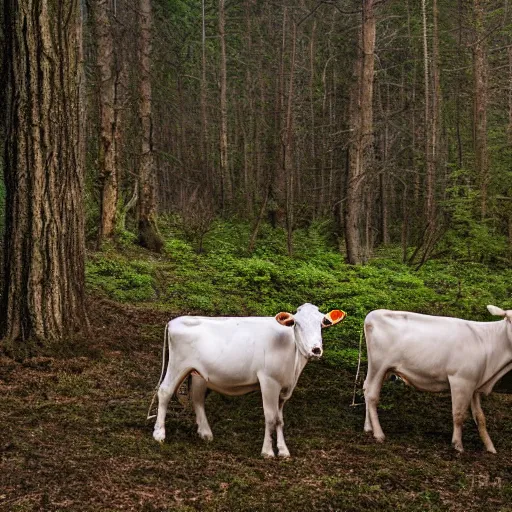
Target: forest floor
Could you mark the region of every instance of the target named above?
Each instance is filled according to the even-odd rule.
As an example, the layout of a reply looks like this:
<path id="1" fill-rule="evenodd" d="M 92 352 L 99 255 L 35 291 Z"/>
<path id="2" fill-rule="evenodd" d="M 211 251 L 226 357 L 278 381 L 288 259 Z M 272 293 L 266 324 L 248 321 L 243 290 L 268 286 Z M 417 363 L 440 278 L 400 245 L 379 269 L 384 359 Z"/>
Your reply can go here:
<path id="1" fill-rule="evenodd" d="M 495 511 L 512 509 L 512 395 L 494 394 L 484 401 L 489 430 L 499 454 L 486 454 L 474 425 L 468 418 L 464 432 L 465 454 L 457 454 L 451 447 L 451 411 L 449 394 L 434 395 L 416 392 L 398 381 L 385 384 L 379 415 L 388 440 L 380 445 L 363 432 L 364 406 L 351 407 L 354 378 L 352 369 L 336 369 L 321 361 L 308 364 L 285 410 L 285 433 L 292 457 L 288 460 L 267 460 L 260 457 L 264 426 L 260 394 L 256 393 L 231 399 L 212 393 L 207 400 L 207 411 L 214 435 L 213 443 L 205 443 L 196 436 L 193 412 L 175 402 L 167 416 L 167 439 L 161 446 L 152 439 L 153 421 L 146 422 L 147 409 L 160 374 L 162 334 L 170 313 L 120 305 L 104 299 L 94 299 L 90 305 L 92 328 L 91 338 L 46 350 L 47 354 L 17 362 L 3 357 L 0 361 L 0 511 L 62 510 L 77 511 L 129 510 L 156 511 L 224 510 L 228 511 L 405 510 Z"/>

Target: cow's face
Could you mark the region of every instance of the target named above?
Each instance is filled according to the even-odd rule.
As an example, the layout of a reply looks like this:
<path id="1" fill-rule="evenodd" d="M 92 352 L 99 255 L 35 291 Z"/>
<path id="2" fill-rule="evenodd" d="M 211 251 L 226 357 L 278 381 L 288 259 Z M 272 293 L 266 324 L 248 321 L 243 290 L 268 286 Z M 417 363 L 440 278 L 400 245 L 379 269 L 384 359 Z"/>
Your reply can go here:
<path id="1" fill-rule="evenodd" d="M 294 328 L 295 340 L 300 352 L 307 358 L 320 358 L 323 352 L 322 335 L 322 328 L 329 327 L 341 321 L 346 315 L 342 310 L 334 310 L 326 314 L 321 313 L 317 307 L 311 304 L 307 303 L 298 308 L 295 315 L 288 313 L 280 313 L 276 316 L 276 320 L 283 325 Z"/>

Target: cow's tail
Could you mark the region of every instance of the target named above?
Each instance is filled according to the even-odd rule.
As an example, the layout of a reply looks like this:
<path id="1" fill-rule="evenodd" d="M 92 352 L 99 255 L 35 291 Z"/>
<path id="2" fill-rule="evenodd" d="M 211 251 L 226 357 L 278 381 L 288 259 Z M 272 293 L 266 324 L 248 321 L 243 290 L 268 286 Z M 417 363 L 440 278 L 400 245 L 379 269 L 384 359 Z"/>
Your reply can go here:
<path id="1" fill-rule="evenodd" d="M 161 383 L 164 377 L 166 362 L 166 348 L 169 353 L 169 358 L 170 358 L 169 335 L 168 323 L 165 328 L 163 345 L 162 356 L 162 363 L 161 374 L 157 385 L 156 386 L 150 405 L 148 410 L 147 419 L 148 420 L 152 419 L 156 417 L 156 415 L 152 415 L 150 414 Z"/>
<path id="2" fill-rule="evenodd" d="M 360 335 L 359 346 L 358 363 L 356 375 L 354 384 L 353 397 L 352 403 L 351 406 L 361 405 L 361 403 L 355 403 L 356 391 L 359 378 L 362 353 L 362 341 L 364 329 L 364 326 L 361 330 Z"/>

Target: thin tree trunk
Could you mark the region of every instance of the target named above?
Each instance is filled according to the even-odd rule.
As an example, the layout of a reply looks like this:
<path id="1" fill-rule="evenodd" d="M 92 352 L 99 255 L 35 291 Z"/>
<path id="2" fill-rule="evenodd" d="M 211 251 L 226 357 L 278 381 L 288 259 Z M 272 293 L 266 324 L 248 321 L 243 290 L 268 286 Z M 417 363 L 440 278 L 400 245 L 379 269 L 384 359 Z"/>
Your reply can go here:
<path id="1" fill-rule="evenodd" d="M 310 156 L 314 173 L 314 185 L 318 190 L 317 197 L 313 198 L 315 202 L 313 206 L 313 219 L 317 216 L 321 216 L 321 210 L 323 202 L 323 196 L 324 192 L 323 187 L 319 186 L 321 182 L 321 178 L 318 173 L 317 166 L 316 146 L 315 125 L 315 97 L 314 93 L 315 81 L 315 47 L 316 21 L 314 19 L 311 31 L 310 40 L 309 56 L 310 72 L 309 94 L 311 131 L 310 134 L 311 143 Z"/>
<path id="2" fill-rule="evenodd" d="M 227 75 L 226 54 L 225 31 L 225 0 L 219 0 L 219 26 L 220 48 L 220 115 L 221 119 L 220 128 L 220 160 L 221 182 L 221 194 L 222 210 L 225 211 L 232 199 L 232 192 L 228 158 L 228 123 L 227 100 Z"/>
<path id="3" fill-rule="evenodd" d="M 464 71 L 462 68 L 458 73 L 456 87 L 456 104 L 455 113 L 457 149 L 457 161 L 459 170 L 463 168 L 463 150 L 461 132 L 461 118 L 460 114 L 461 106 L 460 102 L 461 92 L 461 84 L 464 80 Z M 458 55 L 462 62 L 462 53 L 463 49 L 462 40 L 462 0 L 458 0 Z"/>
<path id="4" fill-rule="evenodd" d="M 282 37 L 280 50 L 278 75 L 276 78 L 276 87 L 274 117 L 274 162 L 270 164 L 275 170 L 270 196 L 270 201 L 269 212 L 272 226 L 282 225 L 283 216 L 286 206 L 286 179 L 284 157 L 285 147 L 285 143 L 282 139 L 283 113 L 284 107 L 283 99 L 285 95 L 285 61 L 286 39 L 288 16 L 288 12 L 285 6 L 283 10 L 282 27 Z"/>
<path id="5" fill-rule="evenodd" d="M 205 0 L 202 0 L 202 28 L 201 51 L 201 132 L 201 143 L 202 155 L 201 155 L 203 171 L 206 177 L 206 184 L 207 190 L 213 190 L 212 185 L 212 177 L 210 173 L 208 150 L 208 140 L 207 136 L 208 130 L 207 107 L 207 89 L 206 66 L 206 41 Z"/>
<path id="6" fill-rule="evenodd" d="M 114 48 L 110 9 L 108 0 L 95 0 L 94 5 L 95 24 L 97 39 L 97 64 L 99 71 L 100 130 L 99 151 L 98 165 L 99 169 L 100 199 L 100 221 L 98 238 L 99 246 L 104 241 L 112 238 L 114 234 L 118 196 L 118 178 L 116 165 L 115 142 L 116 129 L 115 124 L 116 117 L 115 110 L 115 95 Z"/>
<path id="7" fill-rule="evenodd" d="M 85 253 L 83 193 L 84 185 L 84 134 L 82 28 L 81 3 L 77 0 L 65 0 L 55 3 L 30 0 L 8 0 L 4 3 L 6 52 L 6 145 L 5 160 L 6 212 L 4 280 L 1 302 L 1 335 L 13 343 L 33 338 L 40 340 L 58 340 L 88 327 L 84 298 L 84 257 Z"/>
<path id="8" fill-rule="evenodd" d="M 475 42 L 473 50 L 474 100 L 474 136 L 476 169 L 480 186 L 480 209 L 481 217 L 485 218 L 487 214 L 488 192 L 489 178 L 490 180 L 487 135 L 487 100 L 488 92 L 487 69 L 487 60 L 485 40 L 484 14 L 484 0 L 474 0 L 474 8 Z"/>
<path id="9" fill-rule="evenodd" d="M 430 88 L 430 60 L 428 46 L 428 34 L 427 21 L 426 0 L 422 0 L 421 6 L 422 10 L 423 46 L 424 84 L 425 89 L 424 96 L 424 131 L 426 179 L 425 188 L 425 218 L 427 225 L 432 226 L 432 220 L 434 216 L 434 189 L 435 171 L 432 150 L 432 122 L 430 96 L 431 96 Z"/>
<path id="10" fill-rule="evenodd" d="M 248 252 L 251 253 L 253 252 L 255 247 L 256 241 L 265 213 L 270 193 L 270 186 L 266 186 L 266 192 L 260 208 L 260 210 L 256 222 L 252 231 L 248 248 Z"/>
<path id="11" fill-rule="evenodd" d="M 359 264 L 364 261 L 363 248 L 361 237 L 360 226 L 365 224 L 365 218 L 363 214 L 363 194 L 365 179 L 371 164 L 371 157 L 373 138 L 373 110 L 372 106 L 373 92 L 374 62 L 375 36 L 376 32 L 374 6 L 374 0 L 363 0 L 362 19 L 362 29 L 360 37 L 360 51 L 355 65 L 354 80 L 351 98 L 351 118 L 352 140 L 349 156 L 349 164 L 346 203 L 345 234 L 347 261 L 351 264 Z"/>
<path id="12" fill-rule="evenodd" d="M 390 243 L 389 234 L 388 221 L 389 211 L 388 176 L 382 171 L 379 176 L 381 211 L 381 236 L 382 244 L 386 245 Z M 386 101 L 385 114 L 386 120 L 384 128 L 382 147 L 382 158 L 385 170 L 387 168 L 389 148 L 389 122 L 390 112 L 389 83 L 386 90 Z"/>
<path id="13" fill-rule="evenodd" d="M 151 41 L 152 15 L 151 0 L 140 0 L 139 10 L 140 18 L 140 92 L 140 103 L 139 107 L 141 122 L 141 153 L 139 165 L 139 207 L 138 211 L 139 219 L 139 244 L 155 252 L 160 252 L 162 245 L 162 240 L 157 228 L 156 221 L 155 174 L 153 148 L 152 105 L 151 70 Z"/>
<path id="14" fill-rule="evenodd" d="M 434 227 L 436 216 L 435 185 L 437 179 L 439 175 L 441 151 L 440 150 L 441 124 L 441 97 L 440 74 L 439 40 L 438 27 L 438 19 L 439 15 L 438 11 L 437 0 L 433 0 L 433 18 L 432 51 L 432 115 L 431 156 L 431 166 L 429 184 L 427 191 L 427 199 L 428 221 Z"/>
<path id="15" fill-rule="evenodd" d="M 251 11 L 251 0 L 245 0 L 244 5 L 246 30 L 245 41 L 245 48 L 247 61 L 245 73 L 245 95 L 247 107 L 246 117 L 244 122 L 244 110 L 241 103 L 239 110 L 240 127 L 243 134 L 244 174 L 244 192 L 246 205 L 246 213 L 249 220 L 254 217 L 255 178 L 254 165 L 254 143 L 255 137 L 254 94 L 255 88 L 253 84 L 251 61 L 253 54 Z"/>
<path id="16" fill-rule="evenodd" d="M 509 75 L 508 80 L 509 84 L 508 93 L 508 125 L 507 129 L 508 139 L 509 144 L 512 145 L 512 42 L 508 49 L 508 59 L 509 71 L 508 69 Z"/>
<path id="17" fill-rule="evenodd" d="M 290 62 L 290 68 L 288 90 L 284 154 L 284 168 L 286 184 L 286 218 L 288 255 L 291 256 L 293 252 L 293 206 L 294 178 L 293 149 L 294 131 L 293 122 L 294 82 L 296 50 L 297 26 L 295 22 L 292 22 L 292 43 Z"/>
<path id="18" fill-rule="evenodd" d="M 508 136 L 508 142 L 511 147 L 512 145 L 512 44 L 508 49 L 509 76 L 508 79 L 509 83 L 508 100 L 509 117 L 508 122 L 507 132 Z M 508 237 L 509 253 L 512 257 L 512 207 L 509 205 L 508 220 Z M 509 186 L 508 194 L 512 196 L 512 186 Z"/>

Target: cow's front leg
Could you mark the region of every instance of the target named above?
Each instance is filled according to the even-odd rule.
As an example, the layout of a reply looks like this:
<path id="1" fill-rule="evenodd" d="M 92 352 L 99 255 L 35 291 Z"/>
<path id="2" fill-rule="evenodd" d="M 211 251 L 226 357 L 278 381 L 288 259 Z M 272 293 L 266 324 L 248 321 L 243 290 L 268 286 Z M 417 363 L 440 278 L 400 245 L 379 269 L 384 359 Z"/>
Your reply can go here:
<path id="1" fill-rule="evenodd" d="M 290 457 L 290 453 L 286 445 L 284 437 L 284 427 L 283 410 L 286 400 L 282 398 L 279 398 L 278 420 L 276 428 L 277 436 L 277 442 L 278 456 L 281 457 L 286 458 Z"/>
<path id="2" fill-rule="evenodd" d="M 281 387 L 275 380 L 264 375 L 258 375 L 262 396 L 265 420 L 265 432 L 263 445 L 261 453 L 263 457 L 275 457 L 272 444 L 272 435 L 279 421 L 279 396 Z"/>
<path id="3" fill-rule="evenodd" d="M 485 416 L 481 407 L 480 398 L 480 393 L 474 392 L 471 402 L 471 407 L 473 418 L 478 428 L 480 436 L 484 444 L 487 451 L 495 454 L 496 450 L 486 428 L 486 423 Z"/>
<path id="4" fill-rule="evenodd" d="M 191 397 L 196 417 L 196 422 L 198 426 L 198 433 L 201 438 L 207 441 L 213 440 L 213 435 L 210 427 L 208 423 L 205 411 L 205 399 L 207 388 L 207 382 L 199 375 L 192 375 Z"/>
<path id="5" fill-rule="evenodd" d="M 449 377 L 449 381 L 451 390 L 453 423 L 453 429 L 452 444 L 456 450 L 462 453 L 464 450 L 462 440 L 462 427 L 473 393 L 473 389 L 471 385 L 462 379 L 454 377 Z"/>

